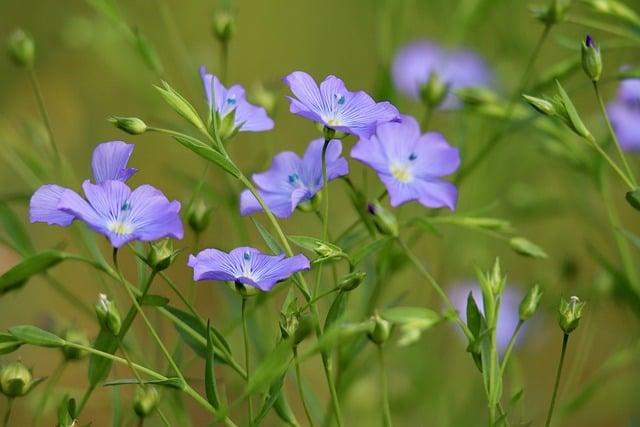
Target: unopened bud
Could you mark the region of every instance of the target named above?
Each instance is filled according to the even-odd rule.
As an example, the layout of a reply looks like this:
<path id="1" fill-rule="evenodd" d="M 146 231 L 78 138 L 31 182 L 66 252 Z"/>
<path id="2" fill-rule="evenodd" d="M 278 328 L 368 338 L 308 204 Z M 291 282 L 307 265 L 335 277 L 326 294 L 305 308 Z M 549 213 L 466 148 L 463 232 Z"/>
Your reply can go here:
<path id="1" fill-rule="evenodd" d="M 8 43 L 8 53 L 16 65 L 23 67 L 31 67 L 34 61 L 35 47 L 33 39 L 21 29 L 17 29 L 9 36 Z"/>
<path id="2" fill-rule="evenodd" d="M 567 11 L 571 4 L 571 0 L 552 0 L 548 6 L 534 9 L 533 11 L 536 18 L 548 26 L 554 25 L 564 20 Z"/>
<path id="3" fill-rule="evenodd" d="M 170 239 L 162 239 L 162 240 L 151 243 L 149 252 L 147 258 L 147 263 L 154 271 L 158 272 L 167 269 L 173 262 L 178 253 L 173 250 L 173 241 Z"/>
<path id="4" fill-rule="evenodd" d="M 443 102 L 447 95 L 449 90 L 449 85 L 440 79 L 437 73 L 432 72 L 429 77 L 428 81 L 420 88 L 420 97 L 425 106 L 431 109 L 436 108 Z"/>
<path id="5" fill-rule="evenodd" d="M 147 129 L 147 125 L 141 119 L 134 117 L 123 117 L 113 116 L 108 120 L 112 123 L 118 128 L 132 135 L 138 135 L 144 133 Z"/>
<path id="6" fill-rule="evenodd" d="M 581 45 L 582 66 L 585 73 L 593 82 L 597 82 L 600 78 L 603 68 L 600 49 L 590 35 L 587 35 L 585 40 Z"/>
<path id="7" fill-rule="evenodd" d="M 70 328 L 63 332 L 61 336 L 64 340 L 69 342 L 75 344 L 81 345 L 85 347 L 91 347 L 91 343 L 85 334 L 81 331 L 74 328 Z M 66 345 L 62 347 L 62 350 L 65 360 L 70 361 L 83 359 L 88 354 L 86 350 Z"/>
<path id="8" fill-rule="evenodd" d="M 106 295 L 101 293 L 99 296 L 99 300 L 95 307 L 96 314 L 103 329 L 110 331 L 114 336 L 119 334 L 122 324 L 120 314 L 114 301 L 108 299 Z"/>
<path id="9" fill-rule="evenodd" d="M 539 285 L 537 284 L 530 289 L 522 300 L 519 306 L 519 317 L 521 321 L 525 321 L 529 319 L 536 311 L 542 296 L 542 291 Z"/>
<path id="10" fill-rule="evenodd" d="M 366 273 L 359 271 L 349 273 L 342 278 L 338 283 L 337 287 L 342 291 L 348 292 L 353 290 L 357 288 L 364 281 L 366 277 Z"/>
<path id="11" fill-rule="evenodd" d="M 210 222 L 211 214 L 211 209 L 207 207 L 205 203 L 202 199 L 198 199 L 198 200 L 191 204 L 188 210 L 187 215 L 187 220 L 190 227 L 196 234 L 202 233 L 208 226 Z"/>
<path id="12" fill-rule="evenodd" d="M 152 414 L 158 405 L 160 398 L 159 393 L 155 387 L 149 386 L 148 385 L 144 387 L 141 386 L 137 387 L 134 398 L 134 403 L 133 408 L 138 417 L 144 418 Z"/>
<path id="13" fill-rule="evenodd" d="M 388 321 L 382 318 L 376 313 L 371 319 L 373 321 L 373 325 L 371 330 L 368 334 L 369 339 L 376 344 L 380 345 L 387 341 L 390 335 L 391 331 L 392 324 Z"/>
<path id="14" fill-rule="evenodd" d="M 237 292 L 244 298 L 252 297 L 253 296 L 257 295 L 261 292 L 263 292 L 261 290 L 253 286 L 246 285 L 238 281 L 236 281 L 232 283 L 232 284 Z"/>
<path id="15" fill-rule="evenodd" d="M 635 190 L 627 192 L 625 196 L 626 201 L 635 209 L 640 211 L 640 188 L 636 188 Z"/>
<path id="16" fill-rule="evenodd" d="M 565 334 L 569 334 L 577 328 L 580 319 L 582 315 L 582 311 L 586 303 L 581 301 L 577 296 L 573 296 L 568 299 L 562 298 L 560 303 L 558 320 L 561 328 Z"/>
<path id="17" fill-rule="evenodd" d="M 553 102 L 549 101 L 545 99 L 531 96 L 527 95 L 522 95 L 528 103 L 539 112 L 545 115 L 550 116 L 555 116 L 557 113 L 556 107 Z"/>
<path id="18" fill-rule="evenodd" d="M 212 27 L 212 31 L 215 38 L 219 41 L 223 43 L 227 42 L 232 38 L 235 33 L 236 28 L 235 17 L 230 13 L 225 11 L 221 11 L 216 13 L 213 18 Z"/>
<path id="19" fill-rule="evenodd" d="M 0 370 L 0 391 L 9 398 L 13 398 L 26 395 L 30 390 L 33 380 L 31 371 L 20 362 L 13 362 L 3 366 Z"/>
<path id="20" fill-rule="evenodd" d="M 373 217 L 375 226 L 381 234 L 397 237 L 399 234 L 399 225 L 397 220 L 393 213 L 387 210 L 376 200 L 368 205 L 368 211 Z"/>

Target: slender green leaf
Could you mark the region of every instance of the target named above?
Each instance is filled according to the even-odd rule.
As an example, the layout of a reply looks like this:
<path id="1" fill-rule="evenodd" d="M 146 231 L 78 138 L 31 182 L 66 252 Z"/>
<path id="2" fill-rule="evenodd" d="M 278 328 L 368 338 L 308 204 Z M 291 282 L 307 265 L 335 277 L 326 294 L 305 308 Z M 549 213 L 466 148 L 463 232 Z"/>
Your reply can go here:
<path id="1" fill-rule="evenodd" d="M 140 302 L 141 305 L 160 307 L 163 307 L 167 305 L 170 301 L 169 299 L 163 296 L 159 295 L 148 294 L 144 296 L 144 297 Z"/>
<path id="2" fill-rule="evenodd" d="M 199 156 L 217 165 L 233 176 L 237 178 L 241 176 L 240 170 L 226 157 L 211 147 L 194 138 L 184 136 L 176 136 L 173 137 L 182 145 L 189 149 Z"/>
<path id="3" fill-rule="evenodd" d="M 263 392 L 279 377 L 284 374 L 292 359 L 292 349 L 293 343 L 292 339 L 280 341 L 272 351 L 268 353 L 252 374 L 248 385 L 244 394 L 245 397 L 257 392 Z"/>
<path id="4" fill-rule="evenodd" d="M 176 377 L 161 379 L 143 380 L 143 384 L 147 384 L 161 386 L 171 388 L 180 389 L 184 389 L 184 383 L 180 378 Z M 102 385 L 106 387 L 126 385 L 132 385 L 139 384 L 139 380 L 134 378 L 130 379 L 119 379 L 106 382 Z"/>
<path id="5" fill-rule="evenodd" d="M 24 343 L 41 347 L 62 347 L 66 344 L 65 340 L 52 333 L 31 325 L 21 325 L 19 326 L 15 326 L 9 329 L 10 334 Z"/>
<path id="6" fill-rule="evenodd" d="M 352 264 L 355 266 L 359 265 L 364 259 L 376 253 L 382 249 L 386 245 L 393 241 L 391 237 L 383 237 L 368 244 L 363 246 L 359 246 L 350 256 Z"/>
<path id="7" fill-rule="evenodd" d="M 23 343 L 22 341 L 10 334 L 0 333 L 0 354 L 8 354 L 13 352 L 19 348 Z"/>
<path id="8" fill-rule="evenodd" d="M 206 348 L 207 352 L 205 360 L 205 389 L 207 400 L 214 408 L 218 408 L 220 405 L 217 389 L 217 383 L 214 368 L 215 361 L 212 331 L 210 327 L 210 322 L 207 323 L 207 346 Z"/>
<path id="9" fill-rule="evenodd" d="M 546 259 L 548 256 L 544 250 L 537 245 L 526 239 L 522 237 L 514 237 L 509 240 L 509 243 L 512 249 L 517 253 L 521 255 L 533 258 L 542 259 Z"/>
<path id="10" fill-rule="evenodd" d="M 14 250 L 24 257 L 35 252 L 35 250 L 32 242 L 22 223 L 6 203 L 0 201 L 0 226 L 4 231 L 8 238 L 8 242 Z"/>
<path id="11" fill-rule="evenodd" d="M 28 280 L 33 276 L 44 272 L 68 258 L 68 254 L 54 250 L 48 250 L 25 258 L 19 263 L 0 276 L 0 295 L 12 290 L 17 289 L 25 285 Z"/>

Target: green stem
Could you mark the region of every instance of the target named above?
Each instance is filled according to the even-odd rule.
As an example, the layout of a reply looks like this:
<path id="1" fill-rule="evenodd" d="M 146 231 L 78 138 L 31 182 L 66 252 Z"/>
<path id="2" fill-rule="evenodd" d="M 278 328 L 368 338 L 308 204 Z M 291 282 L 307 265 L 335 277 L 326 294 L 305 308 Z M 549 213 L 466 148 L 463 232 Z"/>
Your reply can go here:
<path id="1" fill-rule="evenodd" d="M 302 378 L 300 370 L 300 363 L 299 365 L 297 346 L 294 346 L 292 351 L 293 351 L 295 370 L 296 376 L 296 380 L 301 402 L 308 422 L 310 427 L 314 427 L 314 423 L 305 398 L 303 387 Z"/>
<path id="2" fill-rule="evenodd" d="M 243 296 L 242 299 L 241 311 L 243 332 L 243 340 L 244 344 L 245 360 L 246 382 L 248 387 L 250 381 L 250 362 L 249 345 L 247 325 L 246 316 L 246 306 L 247 298 Z M 248 404 L 248 409 L 249 425 L 253 424 L 253 408 L 251 396 L 247 396 Z"/>
<path id="3" fill-rule="evenodd" d="M 331 139 L 325 138 L 322 150 L 322 158 L 321 156 L 323 191 L 323 219 L 322 240 L 326 241 L 328 237 L 328 233 L 329 203 L 329 194 L 328 181 L 327 168 L 326 153 Z"/>
<path id="4" fill-rule="evenodd" d="M 380 344 L 378 344 L 379 365 L 380 369 L 380 379 L 382 392 L 383 408 L 383 427 L 391 427 L 392 425 L 390 407 L 389 403 L 388 388 L 388 381 L 385 368 L 385 364 L 383 346 Z"/>
<path id="5" fill-rule="evenodd" d="M 565 333 L 563 336 L 562 348 L 555 381 L 552 397 L 547 416 L 545 424 L 545 427 L 550 427 L 553 413 L 556 402 L 561 374 L 565 358 L 569 335 Z"/>
<path id="6" fill-rule="evenodd" d="M 447 295 L 426 268 L 411 250 L 405 242 L 398 238 L 396 240 L 402 250 L 409 259 L 417 268 L 420 274 L 424 276 L 453 314 L 455 322 L 459 325 L 465 335 L 468 339 L 472 339 L 473 335 L 465 323 L 460 317 L 455 307 Z"/>
<path id="7" fill-rule="evenodd" d="M 596 149 L 601 156 L 602 156 L 621 179 L 632 191 L 636 188 L 626 175 L 611 158 L 597 142 L 593 136 L 583 138 L 592 146 Z"/>
<path id="8" fill-rule="evenodd" d="M 597 98 L 600 110 L 604 118 L 610 135 L 613 141 L 619 156 L 621 159 L 626 172 L 626 175 L 633 185 L 634 189 L 637 187 L 637 183 L 636 179 L 624 154 L 615 132 L 612 126 L 602 97 L 599 88 L 597 81 L 593 81 L 593 85 L 596 97 Z"/>
<path id="9" fill-rule="evenodd" d="M 58 382 L 64 370 L 67 365 L 66 359 L 63 359 L 58 365 L 53 372 L 47 382 L 47 384 L 44 390 L 41 398 L 34 412 L 33 419 L 33 426 L 40 425 L 40 421 L 45 408 L 52 391 L 55 386 Z"/>
<path id="10" fill-rule="evenodd" d="M 29 75 L 33 90 L 37 101 L 40 114 L 45 125 L 49 138 L 50 147 L 55 157 L 56 161 L 60 162 L 60 154 L 55 139 L 50 120 L 44 100 L 44 99 L 37 76 L 33 67 L 29 67 Z"/>
<path id="11" fill-rule="evenodd" d="M 500 366 L 500 378 L 503 378 L 506 367 L 509 359 L 520 331 L 524 323 L 524 320 L 519 320 L 517 325 L 509 341 L 503 357 L 502 362 Z"/>
<path id="12" fill-rule="evenodd" d="M 7 397 L 7 406 L 5 412 L 3 424 L 4 427 L 8 427 L 12 409 L 13 405 L 13 400 L 15 399 Z"/>
<path id="13" fill-rule="evenodd" d="M 228 41 L 222 41 L 220 47 L 220 55 L 221 71 L 220 69 L 221 76 L 221 80 L 224 84 L 228 85 L 228 79 L 229 57 L 229 45 Z"/>
<path id="14" fill-rule="evenodd" d="M 429 106 L 426 106 L 425 113 L 424 115 L 421 123 L 422 131 L 427 131 L 433 116 L 433 110 L 435 109 Z"/>

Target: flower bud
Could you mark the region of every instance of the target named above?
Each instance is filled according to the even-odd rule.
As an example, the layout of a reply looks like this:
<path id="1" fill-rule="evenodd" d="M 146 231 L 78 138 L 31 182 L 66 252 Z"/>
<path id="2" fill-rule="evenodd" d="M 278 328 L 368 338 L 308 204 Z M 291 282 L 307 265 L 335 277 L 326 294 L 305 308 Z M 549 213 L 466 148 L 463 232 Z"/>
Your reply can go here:
<path id="1" fill-rule="evenodd" d="M 540 21 L 544 23 L 548 26 L 554 25 L 558 23 L 563 21 L 567 11 L 571 4 L 571 0 L 552 0 L 548 6 L 540 8 L 535 8 L 533 12 L 536 18 Z"/>
<path id="2" fill-rule="evenodd" d="M 587 35 L 585 40 L 581 45 L 581 50 L 582 66 L 585 73 L 593 82 L 597 82 L 600 78 L 603 66 L 600 51 L 600 49 L 590 35 Z"/>
<path id="3" fill-rule="evenodd" d="M 429 77 L 428 81 L 420 88 L 420 97 L 425 106 L 426 106 L 430 109 L 438 107 L 443 102 L 449 91 L 449 85 L 442 81 L 436 73 L 432 72 Z"/>
<path id="4" fill-rule="evenodd" d="M 373 321 L 373 325 L 371 330 L 368 334 L 369 339 L 376 344 L 380 345 L 387 341 L 390 335 L 391 331 L 392 324 L 388 321 L 382 318 L 376 313 L 371 319 Z"/>
<path id="5" fill-rule="evenodd" d="M 224 11 L 220 11 L 215 14 L 213 18 L 212 27 L 212 31 L 215 38 L 222 43 L 226 43 L 232 38 L 235 33 L 236 28 L 235 17 L 231 13 Z"/>
<path id="6" fill-rule="evenodd" d="M 366 277 L 366 272 L 356 271 L 355 272 L 351 272 L 347 274 L 338 282 L 337 287 L 342 291 L 346 292 L 351 291 L 355 289 L 364 281 Z"/>
<path id="7" fill-rule="evenodd" d="M 629 204 L 631 206 L 635 209 L 640 211 L 640 187 L 632 191 L 630 191 L 625 194 L 625 198 L 626 200 Z"/>
<path id="8" fill-rule="evenodd" d="M 246 298 L 254 296 L 263 291 L 261 291 L 257 288 L 253 286 L 246 285 L 238 281 L 232 283 L 234 287 L 235 290 L 244 298 Z"/>
<path id="9" fill-rule="evenodd" d="M 31 67 L 34 61 L 35 47 L 33 39 L 21 29 L 17 29 L 9 36 L 8 43 L 8 53 L 15 64 L 21 67 Z"/>
<path id="10" fill-rule="evenodd" d="M 530 289 L 522 300 L 519 306 L 519 317 L 521 321 L 525 321 L 529 319 L 536 311 L 542 296 L 542 291 L 539 285 L 537 284 Z"/>
<path id="11" fill-rule="evenodd" d="M 153 413 L 159 403 L 160 397 L 156 388 L 148 385 L 144 387 L 141 386 L 137 387 L 134 398 L 134 403 L 133 408 L 138 417 L 144 418 Z"/>
<path id="12" fill-rule="evenodd" d="M 211 209 L 207 207 L 205 203 L 201 198 L 192 203 L 187 212 L 187 221 L 190 227 L 194 232 L 194 233 L 199 234 L 206 230 L 210 222 L 211 216 Z"/>
<path id="13" fill-rule="evenodd" d="M 158 272 L 167 269 L 173 262 L 178 253 L 179 252 L 173 250 L 173 241 L 169 238 L 156 241 L 151 243 L 149 252 L 147 258 L 147 263 L 154 271 Z"/>
<path id="14" fill-rule="evenodd" d="M 81 345 L 87 347 L 91 347 L 91 343 L 85 334 L 81 331 L 77 329 L 73 328 L 69 328 L 60 335 L 64 340 L 72 343 Z M 75 347 L 67 346 L 63 346 L 62 350 L 65 360 L 70 361 L 83 359 L 88 354 L 86 350 L 80 349 Z"/>
<path id="15" fill-rule="evenodd" d="M 261 84 L 257 84 L 251 90 L 248 95 L 250 102 L 256 105 L 263 107 L 269 116 L 273 117 L 275 115 L 279 98 L 278 97 L 275 92 L 266 88 Z"/>
<path id="16" fill-rule="evenodd" d="M 393 213 L 383 208 L 379 201 L 376 200 L 368 205 L 368 211 L 373 217 L 374 223 L 379 232 L 385 235 L 396 237 L 399 235 L 399 225 L 397 220 Z"/>
<path id="17" fill-rule="evenodd" d="M 295 345 L 299 344 L 311 334 L 313 330 L 313 322 L 309 314 L 305 314 L 298 317 L 295 332 L 293 335 L 294 339 L 293 340 Z"/>
<path id="18" fill-rule="evenodd" d="M 113 335 L 118 335 L 120 331 L 122 322 L 121 321 L 121 317 L 114 301 L 109 300 L 107 296 L 101 293 L 99 296 L 99 300 L 95 307 L 97 317 L 103 329 L 110 331 Z"/>
<path id="19" fill-rule="evenodd" d="M 556 107 L 553 102 L 549 101 L 545 99 L 531 96 L 527 95 L 522 95 L 528 103 L 539 112 L 547 116 L 553 116 L 557 115 Z"/>
<path id="20" fill-rule="evenodd" d="M 0 391 L 9 398 L 13 398 L 23 396 L 29 392 L 32 385 L 32 372 L 20 362 L 13 362 L 3 366 L 0 370 Z"/>
<path id="21" fill-rule="evenodd" d="M 586 303 L 581 301 L 577 296 L 572 296 L 567 300 L 563 297 L 560 303 L 558 320 L 561 328 L 565 334 L 569 334 L 577 328 L 580 319 L 582 315 L 582 311 Z"/>
<path id="22" fill-rule="evenodd" d="M 147 125 L 141 119 L 134 117 L 123 117 L 113 116 L 108 120 L 112 123 L 118 128 L 132 135 L 138 135 L 144 133 L 147 129 Z"/>
<path id="23" fill-rule="evenodd" d="M 476 107 L 493 104 L 500 102 L 500 98 L 491 90 L 484 87 L 465 87 L 455 91 L 455 93 L 458 98 L 465 106 Z"/>

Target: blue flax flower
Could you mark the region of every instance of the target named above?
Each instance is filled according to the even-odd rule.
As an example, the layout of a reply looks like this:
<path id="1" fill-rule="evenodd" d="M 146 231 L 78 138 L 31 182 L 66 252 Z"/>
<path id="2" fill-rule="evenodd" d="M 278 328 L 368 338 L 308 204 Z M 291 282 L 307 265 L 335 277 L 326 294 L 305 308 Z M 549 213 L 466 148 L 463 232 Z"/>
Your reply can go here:
<path id="1" fill-rule="evenodd" d="M 238 247 L 228 253 L 215 249 L 205 249 L 195 256 L 190 255 L 188 263 L 189 267 L 193 268 L 193 279 L 196 281 L 209 280 L 233 282 L 254 287 L 263 291 L 270 291 L 275 284 L 288 278 L 293 274 L 310 268 L 309 260 L 303 255 L 299 254 L 288 258 L 283 254 L 275 256 L 264 254 L 252 247 Z"/>
<path id="2" fill-rule="evenodd" d="M 621 147 L 626 151 L 640 151 L 640 132 L 638 126 L 640 119 L 640 79 L 630 79 L 622 81 L 620 85 L 617 94 L 616 100 L 610 103 L 607 107 L 611 122 Z"/>

